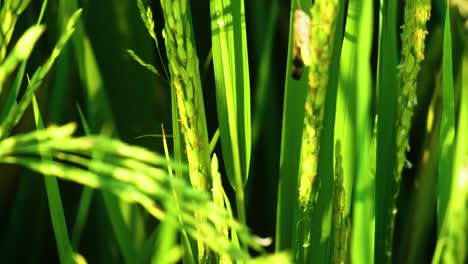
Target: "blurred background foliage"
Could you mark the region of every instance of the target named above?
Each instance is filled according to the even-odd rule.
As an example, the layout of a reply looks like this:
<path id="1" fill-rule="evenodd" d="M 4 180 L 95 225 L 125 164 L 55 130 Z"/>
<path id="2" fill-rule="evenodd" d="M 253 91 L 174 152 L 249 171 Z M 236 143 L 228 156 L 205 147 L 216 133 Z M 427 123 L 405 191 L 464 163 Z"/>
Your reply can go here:
<path id="1" fill-rule="evenodd" d="M 166 61 L 164 45 L 160 45 L 164 61 L 160 61 L 153 43 L 142 23 L 135 0 L 103 0 L 97 1 L 81 0 L 79 4 L 83 9 L 81 30 L 90 43 L 86 52 L 80 53 L 73 50 L 80 37 L 76 33 L 62 53 L 37 95 L 46 126 L 55 123 L 61 124 L 71 121 L 80 122 L 76 104 L 80 105 L 86 116 L 94 115 L 94 120 L 102 120 L 108 124 L 106 132 L 116 135 L 125 142 L 142 146 L 157 152 L 163 152 L 162 138 L 157 136 L 138 138 L 143 135 L 161 135 L 161 123 L 171 135 L 170 91 L 168 81 L 156 77 L 133 61 L 125 50 L 132 49 L 161 72 Z M 247 223 L 256 235 L 274 237 L 284 81 L 286 65 L 290 2 L 278 0 L 245 1 L 248 38 L 254 130 L 257 124 L 258 136 L 254 134 L 251 172 L 246 191 Z M 49 216 L 43 177 L 29 177 L 33 172 L 17 166 L 0 165 L 0 255 L 3 263 L 49 263 L 59 261 Z M 444 0 L 433 1 L 433 12 L 429 23 L 426 54 L 419 80 L 419 103 L 415 113 L 408 160 L 420 160 L 424 142 L 421 137 L 425 132 L 426 114 L 436 84 L 440 83 L 440 70 L 442 51 L 442 35 Z M 91 263 L 115 263 L 122 260 L 104 206 L 102 196 L 96 191 L 91 204 L 90 214 L 81 241 L 79 251 Z M 204 94 L 209 134 L 210 139 L 217 128 L 213 67 L 211 61 L 211 41 L 209 1 L 190 1 Z M 48 55 L 59 36 L 66 10 L 67 1 L 51 0 L 43 17 L 48 29 L 39 42 L 29 61 L 26 72 L 32 72 Z M 458 3 L 452 12 L 453 44 L 453 62 L 456 87 L 460 85 L 460 65 L 467 38 L 467 1 L 453 1 Z M 405 245 L 405 231 L 411 218 L 410 204 L 418 194 L 414 192 L 416 181 L 414 170 L 407 170 L 402 181 L 394 244 Z M 73 183 L 60 181 L 60 187 L 68 227 L 73 225 L 76 218 L 79 199 L 82 187 Z M 425 242 L 421 245 L 422 259 L 430 260 L 436 243 L 435 209 L 435 195 L 431 195 L 432 203 Z M 36 21 L 43 1 L 32 1 L 19 20 L 12 40 L 13 44 L 23 31 Z M 30 131 L 35 128 L 32 110 L 28 109 L 13 134 Z M 156 31 L 163 44 L 161 33 L 163 22 L 159 1 L 150 1 L 154 16 Z M 154 221 L 143 218 L 143 224 L 135 220 L 134 239 L 144 236 L 141 225 L 154 226 Z M 262 95 L 258 86 L 261 66 L 267 68 L 265 87 Z M 372 64 L 376 70 L 377 24 L 371 30 L 375 31 Z M 396 246 L 396 259 L 405 254 L 404 247 Z M 93 85 L 100 95 L 95 97 L 87 82 Z M 232 196 L 233 192 L 226 180 L 225 189 Z M 78 54 L 87 54 L 88 59 L 83 61 Z M 378 8 L 374 8 L 374 18 L 378 17 Z M 399 17 L 402 22 L 403 11 L 399 9 Z M 94 132 L 99 132 L 99 127 L 95 123 Z M 219 143 L 215 153 L 221 153 Z M 0 97 L 0 106 L 6 98 Z M 108 103 L 110 112 L 105 112 Z"/>

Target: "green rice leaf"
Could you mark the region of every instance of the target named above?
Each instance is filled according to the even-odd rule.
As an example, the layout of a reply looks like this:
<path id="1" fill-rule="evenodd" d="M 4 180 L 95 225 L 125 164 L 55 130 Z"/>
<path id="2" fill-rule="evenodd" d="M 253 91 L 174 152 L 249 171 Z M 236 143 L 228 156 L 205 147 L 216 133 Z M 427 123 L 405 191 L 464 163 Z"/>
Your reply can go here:
<path id="1" fill-rule="evenodd" d="M 343 85 L 349 86 L 351 115 L 353 121 L 347 125 L 355 128 L 348 128 L 352 131 L 354 138 L 352 142 L 354 147 L 347 144 L 351 151 L 348 155 L 352 155 L 354 159 L 347 158 L 343 160 L 352 160 L 354 165 L 352 170 L 348 167 L 354 178 L 353 197 L 351 205 L 353 209 L 351 247 L 351 262 L 373 263 L 374 229 L 373 222 L 374 210 L 373 206 L 374 194 L 371 188 L 375 186 L 370 169 L 372 163 L 370 158 L 371 146 L 371 116 L 370 109 L 372 89 L 372 77 L 370 63 L 372 44 L 372 33 L 369 29 L 373 23 L 372 11 L 373 7 L 372 1 L 351 0 L 349 4 L 342 54 L 348 53 L 346 45 L 349 45 L 348 63 L 352 66 L 348 73 L 349 82 L 344 81 Z M 349 177 L 347 185 L 345 182 L 345 189 L 350 191 Z M 351 192 L 346 191 L 347 199 L 351 198 Z M 350 130 L 344 129 L 348 134 Z M 353 66 L 355 61 L 357 66 Z M 356 35 L 356 41 L 353 40 Z"/>
<path id="2" fill-rule="evenodd" d="M 251 146 L 251 126 L 250 87 L 245 19 L 244 1 L 229 1 L 211 0 L 210 3 L 213 61 L 215 71 L 216 97 L 221 142 L 226 173 L 231 185 L 236 192 L 236 197 L 239 219 L 245 223 L 244 187 L 248 178 L 250 164 Z"/>
<path id="3" fill-rule="evenodd" d="M 83 189 L 80 197 L 78 210 L 76 218 L 75 224 L 72 231 L 71 238 L 73 248 L 77 249 L 79 245 L 80 237 L 87 220 L 93 194 L 93 189 L 85 186 Z M 78 112 L 82 123 L 85 134 L 90 134 L 90 129 L 87 123 L 81 108 L 77 105 Z"/>
<path id="4" fill-rule="evenodd" d="M 452 58 L 451 30 L 450 25 L 450 9 L 447 5 L 445 14 L 444 31 L 443 57 L 442 66 L 442 112 L 440 134 L 440 152 L 437 187 L 438 200 L 437 211 L 437 228 L 439 234 L 440 232 L 444 221 L 447 208 L 449 204 L 450 191 L 454 183 L 453 172 L 454 174 L 453 164 L 455 145 L 455 110 L 454 87 L 453 81 Z"/>
<path id="5" fill-rule="evenodd" d="M 334 143 L 335 139 L 334 134 L 336 115 L 336 108 L 338 93 L 338 83 L 340 71 L 340 61 L 343 36 L 344 15 L 345 1 L 336 1 L 334 7 L 334 20 L 330 38 L 330 63 L 329 67 L 326 71 L 328 75 L 328 81 L 326 87 L 326 96 L 323 103 L 324 107 L 322 134 L 319 142 L 320 146 L 318 155 L 317 178 L 314 182 L 313 192 L 310 197 L 316 197 L 309 215 L 312 223 L 317 223 L 316 229 L 314 224 L 310 229 L 310 245 L 306 250 L 306 263 L 320 263 L 333 262 L 335 257 L 333 254 L 332 243 L 333 229 L 338 227 L 332 226 L 333 222 L 332 215 L 333 207 L 332 202 L 334 195 L 340 195 L 335 191 L 334 168 Z M 324 6 L 327 1 L 314 3 Z M 323 71 L 322 65 L 317 65 L 318 69 Z M 309 72 L 309 86 L 311 82 L 311 75 Z M 319 91 L 317 96 L 323 96 Z M 314 99 L 317 105 L 319 99 Z"/>
<path id="6" fill-rule="evenodd" d="M 60 262 L 64 264 L 71 264 L 73 260 L 74 253 L 69 239 L 67 227 L 62 203 L 57 179 L 53 177 L 49 177 L 45 176 L 45 184 L 49 206 L 50 214 L 54 231 L 56 244 L 57 244 Z M 38 104 L 34 95 L 33 96 L 32 100 L 35 119 L 37 129 L 44 129 L 43 123 Z M 41 157 L 45 160 L 50 160 L 50 156 L 45 155 Z"/>
<path id="7" fill-rule="evenodd" d="M 462 81 L 460 107 L 458 122 L 457 127 L 455 125 L 455 107 L 453 77 L 452 66 L 452 51 L 450 21 L 450 7 L 447 6 L 445 16 L 444 39 L 442 70 L 442 112 L 440 136 L 441 156 L 439 162 L 438 193 L 438 209 L 437 213 L 438 239 L 432 263 L 461 263 L 466 262 L 467 257 L 466 250 L 468 243 L 468 217 L 467 213 L 468 197 L 468 146 L 466 138 L 466 134 L 468 131 L 468 83 L 465 78 L 468 71 L 468 53 L 465 51 L 462 63 Z"/>
<path id="8" fill-rule="evenodd" d="M 291 250 L 297 241 L 295 235 L 296 226 L 298 222 L 296 215 L 299 210 L 297 201 L 298 199 L 298 187 L 299 165 L 304 114 L 304 106 L 307 88 L 307 78 L 296 80 L 291 76 L 292 68 L 292 56 L 294 15 L 294 11 L 300 7 L 307 11 L 311 6 L 310 1 L 303 0 L 298 6 L 297 1 L 291 1 L 291 7 L 289 27 L 288 54 L 286 72 L 285 88 L 283 112 L 279 176 L 276 227 L 276 236 L 275 251 Z M 303 74 L 306 76 L 308 68 Z"/>
<path id="9" fill-rule="evenodd" d="M 377 112 L 378 116 L 377 127 L 377 134 L 376 173 L 375 177 L 376 181 L 375 198 L 375 236 L 374 259 L 374 263 L 382 263 L 391 262 L 393 237 L 393 228 L 396 210 L 393 206 L 393 195 L 396 188 L 393 173 L 393 168 L 395 165 L 395 142 L 396 138 L 394 126 L 396 118 L 397 96 L 397 57 L 397 9 L 398 5 L 397 1 L 383 1 L 380 6 L 381 26 L 379 34 L 379 41 L 377 79 Z"/>

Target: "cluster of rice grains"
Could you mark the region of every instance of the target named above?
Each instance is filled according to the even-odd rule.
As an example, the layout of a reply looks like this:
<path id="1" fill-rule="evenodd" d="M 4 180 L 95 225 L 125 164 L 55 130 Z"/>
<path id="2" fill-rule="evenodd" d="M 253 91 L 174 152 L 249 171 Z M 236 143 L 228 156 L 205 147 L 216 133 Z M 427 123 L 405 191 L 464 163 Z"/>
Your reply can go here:
<path id="1" fill-rule="evenodd" d="M 317 169 L 321 129 L 323 120 L 325 96 L 328 83 L 328 75 L 332 54 L 332 47 L 338 7 L 338 0 L 332 1 L 316 1 L 311 10 L 311 18 L 303 11 L 299 9 L 295 11 L 294 33 L 293 40 L 293 66 L 292 77 L 297 80 L 301 78 L 305 66 L 310 66 L 309 79 L 309 88 L 305 105 L 304 129 L 302 142 L 299 193 L 299 204 L 302 211 L 301 225 L 310 225 L 310 211 L 312 207 L 315 194 L 313 190 Z M 397 134 L 396 139 L 397 150 L 396 155 L 396 165 L 393 173 L 397 188 L 395 191 L 394 200 L 398 195 L 402 169 L 407 162 L 405 153 L 409 148 L 409 133 L 414 106 L 417 104 L 416 91 L 417 76 L 420 69 L 420 64 L 424 57 L 424 44 L 426 33 L 426 24 L 429 18 L 431 5 L 430 0 L 406 1 L 405 8 L 405 22 L 401 36 L 402 42 L 402 59 L 399 70 L 398 117 L 396 123 Z M 342 175 L 338 173 L 335 182 L 333 209 L 333 225 L 341 230 L 335 234 L 334 241 L 336 247 L 346 235 L 346 221 L 343 217 L 344 192 Z M 393 232 L 394 219 L 396 210 L 395 200 L 390 215 L 392 219 L 388 232 Z M 341 171 L 339 163 L 342 154 L 337 153 L 336 171 Z M 391 237 L 385 242 L 390 250 L 392 241 Z M 308 233 L 304 238 L 304 245 L 308 245 Z M 345 251 L 340 249 L 334 252 L 340 252 Z M 343 256 L 334 255 L 338 258 L 342 258 Z M 339 152 L 339 145 L 335 151 Z"/>
<path id="2" fill-rule="evenodd" d="M 406 151 L 410 151 L 409 140 L 409 132 L 411 128 L 411 121 L 413 114 L 413 110 L 417 103 L 417 96 L 416 92 L 417 86 L 417 77 L 421 67 L 420 64 L 424 58 L 425 42 L 425 38 L 427 34 L 426 24 L 430 17 L 431 5 L 431 0 L 419 0 L 417 1 L 409 1 L 405 2 L 404 21 L 403 29 L 401 35 L 402 46 L 401 57 L 401 63 L 399 67 L 399 77 L 398 81 L 399 89 L 397 109 L 396 132 L 396 166 L 394 166 L 393 176 L 396 183 L 396 189 L 394 195 L 392 207 L 389 212 L 391 220 L 388 232 L 389 239 L 386 240 L 386 251 L 390 253 L 392 249 L 394 224 L 397 210 L 396 204 L 399 192 L 402 171 L 404 167 L 408 162 L 406 159 Z"/>
<path id="3" fill-rule="evenodd" d="M 341 142 L 338 140 L 335 147 L 335 175 L 333 196 L 332 207 L 332 228 L 334 229 L 332 241 L 333 247 L 332 263 L 345 263 L 347 246 L 350 234 L 350 227 L 349 218 L 345 214 L 345 190 L 343 184 L 343 169 L 342 164 L 343 158 L 341 148 Z"/>
<path id="4" fill-rule="evenodd" d="M 303 29 L 299 30 L 301 37 L 299 42 L 301 58 L 305 55 L 309 55 L 309 59 L 302 60 L 310 65 L 309 78 L 309 88 L 305 104 L 304 128 L 301 154 L 302 166 L 300 170 L 299 201 L 301 207 L 305 212 L 310 208 L 311 191 L 313 182 L 317 172 L 317 160 L 319 148 L 320 132 L 322 125 L 326 92 L 328 81 L 328 74 L 332 53 L 332 46 L 338 7 L 338 0 L 330 1 L 316 1 L 311 10 L 312 16 L 310 20 L 309 34 L 309 39 L 313 39 L 313 41 L 304 41 L 304 36 Z M 301 25 L 308 25 L 305 21 L 304 14 L 296 13 L 299 20 L 297 26 L 299 29 Z M 309 43 L 309 50 L 303 48 L 305 43 Z"/>
<path id="5" fill-rule="evenodd" d="M 171 79 L 171 87 L 176 93 L 177 107 L 181 129 L 184 139 L 189 167 L 189 172 L 191 184 L 197 189 L 207 191 L 210 187 L 210 162 L 206 120 L 203 101 L 203 96 L 199 71 L 199 62 L 196 54 L 195 45 L 192 36 L 192 31 L 187 0 L 161 0 L 161 6 L 164 14 L 165 24 L 163 32 L 168 60 Z M 210 257 L 206 247 L 202 242 L 198 241 L 197 245 L 198 249 L 198 258 L 201 261 Z"/>
<path id="6" fill-rule="evenodd" d="M 199 68 L 199 64 L 192 35 L 191 23 L 187 11 L 187 0 L 161 0 L 161 4 L 165 20 L 166 21 L 163 36 L 165 40 L 171 78 L 171 87 L 176 90 L 177 103 L 182 133 L 183 133 L 190 170 L 190 179 L 193 186 L 200 190 L 208 190 L 210 181 L 209 177 L 210 163 L 208 144 L 208 137 L 206 133 L 206 120 L 204 112 L 203 96 L 200 79 Z"/>
<path id="7" fill-rule="evenodd" d="M 310 262 L 310 245 L 312 241 L 311 234 L 312 220 L 311 216 L 316 193 L 313 191 L 315 184 L 318 166 L 319 145 L 325 105 L 325 99 L 329 78 L 328 74 L 333 50 L 332 44 L 335 33 L 336 21 L 338 16 L 339 4 L 338 0 L 329 1 L 315 1 L 311 10 L 311 18 L 303 11 L 299 9 L 295 11 L 293 47 L 293 68 L 292 77 L 297 80 L 301 78 L 304 66 L 310 66 L 308 80 L 309 88 L 306 96 L 304 122 L 301 151 L 301 162 L 299 175 L 299 195 L 298 200 L 301 213 L 296 233 L 301 245 L 296 253 L 296 260 L 300 262 Z M 333 220 L 338 226 L 342 226 L 344 191 L 341 180 L 335 182 L 335 194 L 338 200 L 334 201 L 334 216 L 337 221 Z M 338 252 L 333 258 L 341 259 L 343 254 Z M 341 238 L 336 237 L 335 244 L 340 244 Z M 345 236 L 341 232 L 341 237 Z M 345 250 L 338 249 L 342 252 Z"/>

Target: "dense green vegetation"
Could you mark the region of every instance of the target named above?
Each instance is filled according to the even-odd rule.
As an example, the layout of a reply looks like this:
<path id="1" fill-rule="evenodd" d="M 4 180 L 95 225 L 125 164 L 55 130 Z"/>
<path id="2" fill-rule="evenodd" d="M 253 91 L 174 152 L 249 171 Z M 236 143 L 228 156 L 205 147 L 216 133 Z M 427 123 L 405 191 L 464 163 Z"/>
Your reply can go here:
<path id="1" fill-rule="evenodd" d="M 185 0 L 164 0 L 156 1 L 0 0 L 0 263 L 420 263 L 465 263 L 468 240 L 468 141 L 468 5 L 465 1 L 425 0 L 404 1 L 338 0 L 250 1 L 228 0 L 193 1 Z"/>

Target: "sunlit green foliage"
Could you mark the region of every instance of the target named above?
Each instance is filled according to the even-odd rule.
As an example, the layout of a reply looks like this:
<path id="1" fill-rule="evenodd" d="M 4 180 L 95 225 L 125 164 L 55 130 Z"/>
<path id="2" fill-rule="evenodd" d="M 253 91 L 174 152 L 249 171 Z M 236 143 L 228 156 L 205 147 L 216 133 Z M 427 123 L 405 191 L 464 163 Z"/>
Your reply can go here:
<path id="1" fill-rule="evenodd" d="M 343 0 L 245 1 L 136 0 L 112 1 L 43 0 L 0 0 L 0 179 L 0 256 L 3 263 L 415 263 L 466 263 L 468 236 L 468 89 L 468 18 L 464 1 L 428 0 L 400 1 Z"/>

